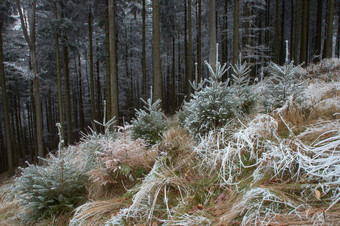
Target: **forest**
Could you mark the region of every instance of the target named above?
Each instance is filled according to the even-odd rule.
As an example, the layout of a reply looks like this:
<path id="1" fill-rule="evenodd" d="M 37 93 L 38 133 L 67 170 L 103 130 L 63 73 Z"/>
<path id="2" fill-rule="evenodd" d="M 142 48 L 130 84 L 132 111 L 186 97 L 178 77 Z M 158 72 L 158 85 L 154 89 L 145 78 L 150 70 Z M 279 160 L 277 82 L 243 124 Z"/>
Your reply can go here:
<path id="1" fill-rule="evenodd" d="M 92 1 L 70 0 L 0 0 L 0 76 L 1 80 L 0 117 L 0 224 L 9 225 L 287 225 L 338 225 L 340 219 L 340 0 L 100 0 Z"/>
<path id="2" fill-rule="evenodd" d="M 220 44 L 220 61 L 235 65 L 240 55 L 252 65 L 252 82 L 264 75 L 263 70 L 266 63 L 270 61 L 280 64 L 285 62 L 285 40 L 289 42 L 289 55 L 296 65 L 302 64 L 306 66 L 312 62 L 317 63 L 320 59 L 339 56 L 339 1 L 306 0 L 276 1 L 265 0 L 251 1 L 246 0 L 204 1 L 161 1 L 119 1 L 79 1 L 75 0 L 63 1 L 16 1 L 1 0 L 1 96 L 0 144 L 1 156 L 0 171 L 11 171 L 26 160 L 35 161 L 37 156 L 42 156 L 57 148 L 58 140 L 56 123 L 61 122 L 65 144 L 72 144 L 78 141 L 80 132 L 88 131 L 88 125 L 95 130 L 94 120 L 102 121 L 105 101 L 107 118 L 117 117 L 117 124 L 131 121 L 136 109 L 142 108 L 141 98 L 147 99 L 153 86 L 153 98 L 162 100 L 163 109 L 166 114 L 174 114 L 182 105 L 184 99 L 188 100 L 192 91 L 190 81 L 201 80 L 209 77 L 209 72 L 202 61 L 207 60 L 214 66 L 216 43 Z M 225 80 L 231 76 L 230 71 L 225 74 Z"/>

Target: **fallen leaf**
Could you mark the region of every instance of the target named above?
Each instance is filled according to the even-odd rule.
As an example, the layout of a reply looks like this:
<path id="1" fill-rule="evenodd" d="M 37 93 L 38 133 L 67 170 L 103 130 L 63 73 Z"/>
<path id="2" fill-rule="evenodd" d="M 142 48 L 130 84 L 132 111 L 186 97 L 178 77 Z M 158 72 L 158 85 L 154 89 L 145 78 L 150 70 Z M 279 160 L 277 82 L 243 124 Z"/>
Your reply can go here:
<path id="1" fill-rule="evenodd" d="M 317 200 L 321 200 L 321 192 L 319 190 L 315 190 L 314 193 L 315 193 L 315 197 Z"/>

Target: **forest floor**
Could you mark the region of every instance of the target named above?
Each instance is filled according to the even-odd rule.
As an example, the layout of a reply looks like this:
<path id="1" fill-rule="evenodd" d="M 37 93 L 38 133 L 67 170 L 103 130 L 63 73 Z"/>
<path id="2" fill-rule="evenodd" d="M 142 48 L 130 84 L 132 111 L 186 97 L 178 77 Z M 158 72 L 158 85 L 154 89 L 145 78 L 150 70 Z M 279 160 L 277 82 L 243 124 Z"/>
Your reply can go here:
<path id="1" fill-rule="evenodd" d="M 268 114 L 259 111 L 253 113 L 243 120 L 237 128 L 214 131 L 198 139 L 193 139 L 174 116 L 170 127 L 164 132 L 161 142 L 155 146 L 143 148 L 132 140 L 125 126 L 113 141 L 102 137 L 88 136 L 83 141 L 69 149 L 69 153 L 81 151 L 91 144 L 109 146 L 110 151 L 120 144 L 128 149 L 140 151 L 143 156 L 127 157 L 129 177 L 122 169 L 125 165 L 121 165 L 119 177 L 111 171 L 105 171 L 103 167 L 94 169 L 87 173 L 91 177 L 86 185 L 87 193 L 86 202 L 74 211 L 36 221 L 32 224 L 39 225 L 213 225 L 340 225 L 340 62 L 328 60 L 316 65 L 312 65 L 305 69 L 301 81 L 306 83 L 306 87 L 301 94 L 305 97 L 303 103 L 296 103 L 291 99 L 283 106 Z M 20 215 L 25 209 L 11 191 L 16 184 L 14 178 L 9 178 L 3 173 L 0 177 L 0 225 L 22 225 Z M 112 160 L 102 163 L 107 167 L 112 167 Z M 77 154 L 80 162 L 86 163 L 81 154 Z M 133 164 L 144 167 L 142 173 Z"/>

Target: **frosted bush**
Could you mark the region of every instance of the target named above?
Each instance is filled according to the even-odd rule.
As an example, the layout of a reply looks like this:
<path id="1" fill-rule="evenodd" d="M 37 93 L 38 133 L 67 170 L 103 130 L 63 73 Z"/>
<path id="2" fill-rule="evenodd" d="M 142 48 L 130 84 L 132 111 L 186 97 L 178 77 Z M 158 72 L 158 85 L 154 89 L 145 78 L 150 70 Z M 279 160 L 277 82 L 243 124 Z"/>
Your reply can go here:
<path id="1" fill-rule="evenodd" d="M 134 177 L 140 177 L 145 172 L 152 168 L 152 166 L 155 160 L 154 159 L 158 152 L 154 149 L 147 149 L 146 145 L 144 141 L 140 139 L 132 140 L 129 134 L 127 132 L 123 133 L 120 133 L 115 141 L 112 142 L 103 153 L 98 153 L 98 157 L 102 163 L 103 170 L 118 177 L 124 177 L 133 180 L 137 179 Z M 103 180 L 103 178 L 100 178 L 101 173 L 98 174 L 98 168 L 94 171 L 90 172 L 90 174 L 94 180 Z"/>
<path id="2" fill-rule="evenodd" d="M 197 90 L 192 94 L 192 98 L 189 102 L 185 102 L 183 108 L 183 112 L 181 117 L 185 128 L 187 128 L 191 133 L 195 135 L 208 133 L 210 131 L 222 127 L 227 124 L 235 118 L 239 118 L 250 112 L 255 102 L 255 95 L 250 90 L 248 84 L 249 78 L 248 78 L 250 70 L 246 63 L 243 64 L 240 62 L 233 67 L 233 82 L 231 86 L 229 86 L 229 80 L 225 82 L 220 81 L 223 75 L 227 70 L 225 63 L 222 67 L 219 61 L 216 63 L 215 70 L 206 62 L 206 64 L 210 72 L 210 78 L 205 82 L 206 86 L 201 89 Z"/>
<path id="3" fill-rule="evenodd" d="M 74 160 L 74 153 L 68 150 L 62 149 L 63 140 L 61 138 L 56 156 L 52 154 L 46 159 L 41 160 L 45 163 L 42 165 L 38 165 L 28 164 L 28 168 L 20 168 L 22 171 L 22 175 L 16 179 L 16 185 L 13 192 L 15 193 L 17 199 L 19 199 L 24 211 L 23 216 L 24 220 L 33 221 L 41 218 L 54 216 L 72 210 L 84 201 L 86 194 L 85 184 L 87 180 L 87 176 L 81 171 Z"/>
<path id="4" fill-rule="evenodd" d="M 301 65 L 295 66 L 293 61 L 289 61 L 288 56 L 288 41 L 286 41 L 286 57 L 285 64 L 282 66 L 275 64 L 277 63 L 270 62 L 267 68 L 268 71 L 271 76 L 269 79 L 266 89 L 265 100 L 265 104 L 268 110 L 273 110 L 274 108 L 281 107 L 285 104 L 286 100 L 292 95 L 295 95 L 296 100 L 299 100 L 299 95 L 303 90 L 305 84 L 297 79 L 299 75 L 301 70 Z"/>
<path id="5" fill-rule="evenodd" d="M 88 178 L 81 172 L 77 170 L 77 166 L 69 163 L 67 160 L 59 160 L 56 156 L 51 155 L 50 159 L 46 159 L 45 165 L 41 166 L 33 165 L 29 164 L 27 168 L 22 169 L 22 176 L 16 179 L 16 186 L 14 190 L 16 196 L 20 201 L 20 205 L 24 206 L 24 218 L 30 220 L 35 220 L 42 217 L 49 217 L 73 210 L 79 204 L 84 201 L 86 194 L 85 184 Z"/>
<path id="6" fill-rule="evenodd" d="M 132 129 L 131 127 L 132 136 L 135 140 L 139 138 L 145 140 L 149 144 L 155 144 L 161 139 L 161 135 L 163 131 L 165 131 L 167 124 L 164 113 L 160 110 L 160 100 L 156 100 L 153 104 L 152 98 L 150 98 L 146 101 L 142 100 L 146 106 L 144 106 L 144 109 L 136 110 L 136 118 L 131 121 Z"/>

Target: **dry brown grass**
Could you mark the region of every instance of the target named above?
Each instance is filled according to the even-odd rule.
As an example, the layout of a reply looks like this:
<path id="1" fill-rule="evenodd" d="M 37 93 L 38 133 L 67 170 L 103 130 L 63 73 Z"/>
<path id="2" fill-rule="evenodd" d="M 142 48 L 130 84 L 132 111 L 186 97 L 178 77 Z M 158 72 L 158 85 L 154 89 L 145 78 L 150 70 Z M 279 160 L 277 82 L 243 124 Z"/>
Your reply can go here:
<path id="1" fill-rule="evenodd" d="M 163 134 L 163 138 L 161 143 L 159 147 L 160 150 L 164 150 L 167 151 L 170 156 L 175 157 L 179 155 L 179 154 L 183 155 L 183 153 L 185 153 L 191 150 L 193 143 L 192 138 L 189 132 L 178 126 L 176 126 L 169 129 Z"/>
<path id="2" fill-rule="evenodd" d="M 90 202 L 83 205 L 77 208 L 71 222 L 71 225 L 103 225 L 106 221 L 110 219 L 111 216 L 116 214 L 121 208 L 127 207 L 127 203 L 123 201 L 125 200 L 119 199 L 110 199 L 112 200 L 98 201 Z"/>
<path id="3" fill-rule="evenodd" d="M 12 193 L 12 188 L 14 181 L 14 179 L 8 179 L 4 181 L 3 181 L 0 186 L 0 224 L 1 226 L 8 225 L 8 226 L 13 225 L 19 225 L 20 223 L 20 219 L 18 215 L 18 214 L 21 209 L 19 205 L 19 201 L 16 199 Z"/>

